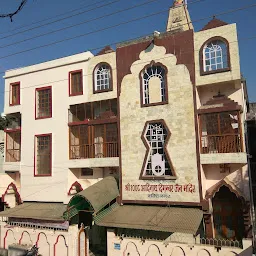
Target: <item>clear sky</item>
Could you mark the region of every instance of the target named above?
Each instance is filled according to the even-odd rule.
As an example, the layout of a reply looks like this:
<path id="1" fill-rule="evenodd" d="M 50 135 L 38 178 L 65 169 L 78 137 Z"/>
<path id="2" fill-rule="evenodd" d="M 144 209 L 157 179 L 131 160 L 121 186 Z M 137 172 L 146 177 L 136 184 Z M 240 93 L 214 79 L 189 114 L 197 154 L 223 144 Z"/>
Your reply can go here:
<path id="1" fill-rule="evenodd" d="M 21 12 L 14 17 L 12 23 L 9 18 L 0 19 L 0 72 L 14 68 L 26 66 L 62 57 L 97 48 L 102 48 L 106 45 L 125 40 L 131 39 L 151 33 L 155 30 L 162 31 L 166 30 L 166 23 L 168 15 L 168 9 L 172 4 L 173 0 L 156 0 L 148 4 L 127 11 L 121 12 L 123 9 L 150 1 L 150 0 L 77 0 L 28 0 Z M 242 73 L 247 80 L 249 98 L 251 102 L 256 101 L 256 91 L 254 82 L 256 79 L 255 63 L 256 55 L 255 46 L 256 42 L 256 6 L 244 10 L 223 15 L 216 17 L 229 23 L 237 23 Z M 196 31 L 200 30 L 210 19 L 198 20 L 238 8 L 256 4 L 256 0 L 202 0 L 198 2 L 195 0 L 188 0 L 188 8 Z M 79 23 L 91 20 L 115 12 L 117 14 L 111 16 L 95 20 L 69 29 L 16 44 L 16 42 Z M 9 57 L 4 57 L 11 54 L 79 35 L 92 32 L 91 34 L 47 47 L 42 48 Z M 9 13 L 16 9 L 21 0 L 1 0 L 0 10 L 0 14 Z M 107 27 L 134 19 L 150 15 L 160 11 L 163 13 L 129 23 L 110 29 L 98 31 Z M 0 112 L 3 112 L 3 105 L 4 79 L 0 78 Z M 49 23 L 53 21 L 70 15 L 74 15 L 74 17 L 43 26 L 44 23 Z M 39 27 L 23 33 L 15 34 L 21 31 L 29 29 L 36 26 Z M 7 47 L 4 46 L 14 43 L 14 45 Z M 78 16 L 77 12 L 84 12 Z M 74 8 L 78 10 L 71 13 Z M 100 50 L 94 50 L 93 54 Z M 248 40 L 251 36 L 255 38 Z M 35 23 L 42 20 L 45 20 L 39 23 Z"/>

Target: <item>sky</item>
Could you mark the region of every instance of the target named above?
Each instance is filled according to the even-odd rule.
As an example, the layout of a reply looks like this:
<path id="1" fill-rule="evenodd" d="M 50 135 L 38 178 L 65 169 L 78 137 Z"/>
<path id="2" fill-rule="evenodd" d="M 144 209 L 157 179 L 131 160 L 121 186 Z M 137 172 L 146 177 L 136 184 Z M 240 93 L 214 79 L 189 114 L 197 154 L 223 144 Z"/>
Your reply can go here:
<path id="1" fill-rule="evenodd" d="M 172 4 L 173 0 L 84 0 L 28 0 L 26 4 L 23 8 L 13 19 L 12 23 L 9 18 L 0 18 L 0 112 L 3 112 L 4 98 L 4 79 L 2 78 L 5 70 L 27 66 L 87 51 L 90 51 L 95 54 L 106 45 L 110 45 L 114 48 L 116 42 L 124 41 L 151 34 L 156 30 L 161 32 L 165 31 L 169 8 Z M 255 48 L 256 40 L 256 31 L 254 28 L 256 24 L 256 0 L 188 0 L 188 7 L 195 31 L 199 31 L 215 14 L 217 18 L 229 23 L 237 23 L 241 67 L 241 71 L 247 82 L 249 98 L 250 102 L 256 102 L 256 90 L 254 82 L 256 78 L 255 64 L 256 54 Z M 1 0 L 0 9 L 0 15 L 12 12 L 19 6 L 21 0 Z M 246 7 L 255 4 L 255 6 L 240 11 L 225 13 L 241 7 Z M 63 30 L 59 29 L 70 26 L 74 26 L 72 28 Z M 61 30 L 47 35 L 42 35 L 56 30 Z M 130 7 L 141 4 L 141 7 L 131 8 Z M 70 41 L 65 39 L 78 36 Z M 50 44 L 63 40 L 63 42 L 51 45 Z M 123 25 L 107 28 L 122 23 Z M 30 51 L 26 51 L 33 48 L 38 48 Z M 75 25 L 78 23 L 84 23 L 80 25 Z M 72 18 L 65 18 L 72 15 Z M 113 15 L 108 15 L 112 13 L 116 13 Z M 39 46 L 50 45 L 46 47 Z M 128 8 L 129 10 L 121 11 Z"/>

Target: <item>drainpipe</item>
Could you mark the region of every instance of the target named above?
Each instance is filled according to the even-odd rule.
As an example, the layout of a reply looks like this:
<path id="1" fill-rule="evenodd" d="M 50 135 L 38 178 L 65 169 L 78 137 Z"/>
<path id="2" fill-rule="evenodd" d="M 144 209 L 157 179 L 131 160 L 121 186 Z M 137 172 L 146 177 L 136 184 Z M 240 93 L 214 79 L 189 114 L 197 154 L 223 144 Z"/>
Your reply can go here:
<path id="1" fill-rule="evenodd" d="M 256 247 L 255 234 L 256 227 L 255 224 L 256 224 L 254 220 L 255 216 L 255 207 L 253 197 L 252 183 L 251 166 L 251 156 L 249 153 L 249 142 L 248 125 L 247 121 L 246 120 L 244 125 L 245 127 L 245 141 L 247 157 L 248 169 L 249 185 L 250 195 L 251 211 L 250 209 L 251 214 L 252 232 L 253 240 L 252 238 L 253 246 L 253 250 L 254 254 L 256 250 L 255 245 Z"/>

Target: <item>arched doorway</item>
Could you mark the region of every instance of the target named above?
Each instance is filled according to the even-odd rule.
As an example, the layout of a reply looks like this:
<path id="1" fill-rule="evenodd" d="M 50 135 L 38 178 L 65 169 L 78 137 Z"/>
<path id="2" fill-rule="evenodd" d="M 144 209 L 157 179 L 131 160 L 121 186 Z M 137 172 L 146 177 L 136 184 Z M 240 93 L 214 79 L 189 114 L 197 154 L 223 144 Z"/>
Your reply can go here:
<path id="1" fill-rule="evenodd" d="M 214 222 L 215 238 L 223 239 L 236 240 L 240 241 L 243 237 L 244 233 L 244 225 L 243 210 L 242 212 L 243 207 L 243 203 L 241 199 L 237 198 L 237 196 L 229 190 L 229 188 L 223 185 L 216 194 L 212 200 L 213 208 L 213 218 Z"/>

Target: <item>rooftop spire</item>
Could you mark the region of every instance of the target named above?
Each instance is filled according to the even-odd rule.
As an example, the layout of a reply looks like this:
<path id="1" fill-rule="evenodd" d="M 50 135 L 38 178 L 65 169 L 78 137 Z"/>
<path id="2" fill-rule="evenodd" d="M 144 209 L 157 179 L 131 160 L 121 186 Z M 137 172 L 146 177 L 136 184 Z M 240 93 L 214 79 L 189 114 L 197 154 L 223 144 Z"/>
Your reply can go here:
<path id="1" fill-rule="evenodd" d="M 173 7 L 171 7 L 169 11 L 169 15 L 167 25 L 167 31 L 179 32 L 182 31 L 193 29 L 193 25 L 192 25 L 189 13 L 187 7 L 187 0 L 174 0 Z"/>

